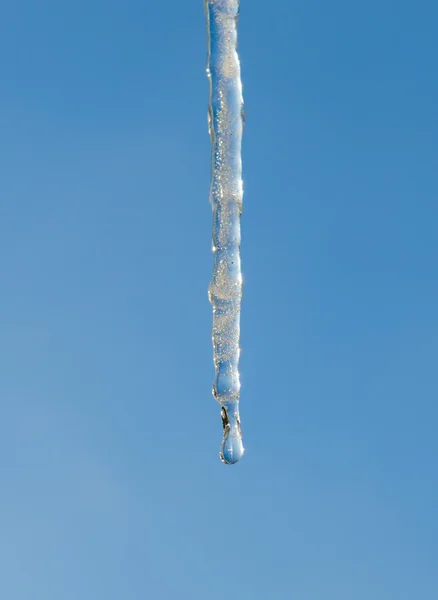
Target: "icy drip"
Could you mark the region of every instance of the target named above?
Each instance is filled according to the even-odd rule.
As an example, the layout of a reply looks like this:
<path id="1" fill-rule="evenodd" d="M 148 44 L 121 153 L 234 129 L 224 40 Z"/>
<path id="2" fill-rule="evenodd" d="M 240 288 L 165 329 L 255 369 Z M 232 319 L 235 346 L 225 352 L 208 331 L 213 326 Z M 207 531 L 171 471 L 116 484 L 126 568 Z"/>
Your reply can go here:
<path id="1" fill-rule="evenodd" d="M 209 298 L 213 308 L 213 331 L 212 335 L 215 372 L 213 395 L 220 404 L 224 435 L 220 451 L 220 458 L 229 465 L 238 461 L 244 453 L 240 424 L 239 409 L 240 381 L 238 367 L 239 360 L 240 314 L 242 286 L 240 251 L 240 219 L 243 195 L 241 149 L 243 125 L 243 101 L 239 59 L 237 52 L 237 27 L 239 0 L 204 0 L 207 18 L 208 42 L 208 56 L 207 73 L 210 85 L 209 128 L 212 145 L 212 178 L 210 196 L 213 213 L 213 241 L 214 263 L 213 277 L 209 289 Z"/>

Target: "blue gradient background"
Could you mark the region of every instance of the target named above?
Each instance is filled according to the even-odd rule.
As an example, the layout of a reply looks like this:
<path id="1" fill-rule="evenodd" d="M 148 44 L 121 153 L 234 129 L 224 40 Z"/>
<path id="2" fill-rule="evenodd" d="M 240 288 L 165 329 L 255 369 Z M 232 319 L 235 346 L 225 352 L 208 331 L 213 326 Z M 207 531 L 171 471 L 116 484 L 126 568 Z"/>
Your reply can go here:
<path id="1" fill-rule="evenodd" d="M 230 596 L 242 600 L 432 600 L 438 597 L 437 359 L 438 355 L 438 164 L 437 3 L 431 1 L 242 1 L 240 39 L 247 117 L 244 151 L 245 187 L 242 254 L 245 283 L 242 322 L 242 424 L 247 453 L 240 465 L 226 468 L 218 459 L 221 428 L 219 409 L 210 395 L 213 373 L 207 288 L 212 268 L 208 195 L 210 156 L 207 122 L 206 40 L 202 2 L 16 0 L 0 5 L 0 403 L 0 597 L 9 600 L 221 600 Z"/>

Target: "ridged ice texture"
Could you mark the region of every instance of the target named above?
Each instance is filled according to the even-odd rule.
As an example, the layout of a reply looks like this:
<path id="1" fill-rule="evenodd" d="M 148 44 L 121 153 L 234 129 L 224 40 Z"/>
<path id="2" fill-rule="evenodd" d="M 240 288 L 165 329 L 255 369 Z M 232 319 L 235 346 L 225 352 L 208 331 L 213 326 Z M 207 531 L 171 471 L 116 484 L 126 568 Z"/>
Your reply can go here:
<path id="1" fill-rule="evenodd" d="M 239 412 L 240 382 L 238 367 L 239 361 L 240 314 L 242 290 L 240 247 L 240 221 L 243 194 L 241 148 L 244 117 L 240 64 L 237 52 L 237 25 L 240 0 L 204 0 L 207 18 L 208 44 L 208 56 L 207 73 L 210 83 L 209 128 L 212 145 L 212 177 L 210 197 L 213 213 L 213 241 L 214 263 L 213 277 L 209 289 L 209 298 L 213 308 L 213 352 L 215 371 L 213 394 L 220 404 L 224 435 L 220 452 L 221 459 L 228 464 L 236 463 L 243 454 Z"/>

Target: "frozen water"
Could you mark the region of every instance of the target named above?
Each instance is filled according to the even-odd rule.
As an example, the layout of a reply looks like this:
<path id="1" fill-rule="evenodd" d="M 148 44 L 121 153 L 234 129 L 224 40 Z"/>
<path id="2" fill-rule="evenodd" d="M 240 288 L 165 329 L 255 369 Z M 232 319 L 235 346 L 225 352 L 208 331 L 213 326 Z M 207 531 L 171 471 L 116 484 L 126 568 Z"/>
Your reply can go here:
<path id="1" fill-rule="evenodd" d="M 205 0 L 208 38 L 208 56 L 207 73 L 210 85 L 209 125 L 212 147 L 212 175 L 210 198 L 213 214 L 213 244 L 214 262 L 213 277 L 209 287 L 209 298 L 213 308 L 213 330 L 212 334 L 215 375 L 212 394 L 220 404 L 224 433 L 220 456 L 225 463 L 232 464 L 238 461 L 244 453 L 241 433 L 239 411 L 240 381 L 238 368 L 240 351 L 239 345 L 242 286 L 240 251 L 240 220 L 243 194 L 241 149 L 244 118 L 242 89 L 239 58 L 237 52 L 237 28 L 239 8 L 239 0 Z"/>

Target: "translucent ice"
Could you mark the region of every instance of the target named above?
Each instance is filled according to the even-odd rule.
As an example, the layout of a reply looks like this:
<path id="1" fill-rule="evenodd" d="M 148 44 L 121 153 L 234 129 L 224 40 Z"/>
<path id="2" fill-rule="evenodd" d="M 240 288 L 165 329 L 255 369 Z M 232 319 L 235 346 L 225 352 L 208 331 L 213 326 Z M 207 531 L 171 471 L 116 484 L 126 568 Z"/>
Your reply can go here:
<path id="1" fill-rule="evenodd" d="M 239 362 L 240 313 L 242 290 L 240 251 L 240 221 L 243 194 L 241 148 L 244 119 L 240 64 L 237 52 L 237 26 L 240 0 L 204 0 L 207 19 L 208 43 L 208 54 L 207 73 L 210 85 L 209 125 L 212 147 L 212 175 L 210 198 L 213 214 L 213 244 L 214 262 L 213 277 L 209 287 L 209 298 L 213 308 L 213 352 L 215 371 L 213 394 L 220 404 L 224 433 L 220 456 L 224 463 L 232 464 L 238 461 L 244 452 L 241 433 L 239 411 L 240 381 L 238 368 Z"/>

